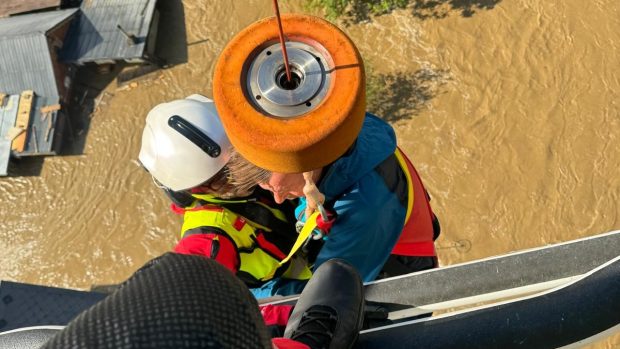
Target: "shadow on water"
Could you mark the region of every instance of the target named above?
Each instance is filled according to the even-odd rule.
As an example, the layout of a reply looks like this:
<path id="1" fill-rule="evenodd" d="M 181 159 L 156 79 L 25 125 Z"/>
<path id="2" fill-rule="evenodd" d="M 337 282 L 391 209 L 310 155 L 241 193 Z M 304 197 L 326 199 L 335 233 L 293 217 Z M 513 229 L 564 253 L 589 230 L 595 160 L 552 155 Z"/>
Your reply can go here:
<path id="1" fill-rule="evenodd" d="M 453 11 L 458 11 L 462 17 L 472 17 L 477 11 L 493 9 L 501 0 L 416 0 L 413 6 L 413 15 L 421 19 L 436 18 L 443 18 Z"/>
<path id="2" fill-rule="evenodd" d="M 449 70 L 444 70 L 421 69 L 413 73 L 400 72 L 395 74 L 387 74 L 369 75 L 367 82 L 367 110 L 372 113 L 377 115 L 386 121 L 391 122 L 402 120 L 408 120 L 418 115 L 431 100 L 440 93 L 442 88 L 449 80 Z"/>
<path id="3" fill-rule="evenodd" d="M 160 12 L 160 18 L 156 43 L 155 55 L 163 60 L 166 68 L 185 63 L 188 61 L 188 56 L 187 39 L 185 23 L 185 17 L 183 4 L 181 0 L 167 0 L 165 1 L 159 1 L 157 6 Z"/>
<path id="4" fill-rule="evenodd" d="M 64 142 L 59 155 L 78 155 L 83 154 L 92 115 L 102 102 L 104 98 L 108 97 L 109 93 L 103 91 L 119 74 L 128 64 L 122 62 L 110 65 L 100 65 L 90 64 L 79 67 L 75 75 L 70 102 L 65 109 L 67 116 L 64 135 Z"/>
<path id="5" fill-rule="evenodd" d="M 32 157 L 12 158 L 11 157 L 7 171 L 7 177 L 29 177 L 38 176 L 41 174 L 44 161 L 44 156 L 30 156 Z"/>
<path id="6" fill-rule="evenodd" d="M 501 0 L 349 0 L 349 7 L 342 15 L 345 24 L 353 24 L 371 20 L 373 16 L 389 14 L 396 9 L 410 8 L 414 17 L 421 19 L 438 19 L 446 17 L 452 12 L 457 12 L 464 17 L 472 17 L 477 11 L 493 9 Z"/>

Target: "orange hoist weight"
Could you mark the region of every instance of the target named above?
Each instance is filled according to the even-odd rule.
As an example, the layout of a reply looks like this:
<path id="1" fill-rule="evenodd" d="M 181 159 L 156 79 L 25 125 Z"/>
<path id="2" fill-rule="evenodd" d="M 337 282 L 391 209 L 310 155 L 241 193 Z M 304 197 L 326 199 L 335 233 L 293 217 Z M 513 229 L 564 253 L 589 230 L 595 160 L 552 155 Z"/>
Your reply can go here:
<path id="1" fill-rule="evenodd" d="M 365 112 L 365 79 L 363 62 L 356 47 L 347 35 L 334 25 L 318 17 L 294 14 L 285 14 L 280 17 L 288 39 L 285 43 L 290 67 L 290 80 L 287 76 L 285 60 L 279 40 L 279 28 L 276 17 L 260 20 L 241 31 L 228 44 L 219 57 L 214 74 L 213 92 L 215 104 L 233 146 L 247 159 L 254 164 L 270 171 L 286 173 L 299 173 L 323 167 L 341 156 L 353 143 L 361 128 Z"/>

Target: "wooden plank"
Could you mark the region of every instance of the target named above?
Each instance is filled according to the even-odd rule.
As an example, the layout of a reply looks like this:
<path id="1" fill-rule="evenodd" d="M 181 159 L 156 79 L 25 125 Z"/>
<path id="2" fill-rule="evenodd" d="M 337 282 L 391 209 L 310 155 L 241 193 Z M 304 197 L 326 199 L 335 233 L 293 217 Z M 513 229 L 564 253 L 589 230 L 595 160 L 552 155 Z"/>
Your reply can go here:
<path id="1" fill-rule="evenodd" d="M 27 130 L 30 122 L 30 117 L 32 113 L 32 109 L 34 97 L 34 92 L 31 90 L 23 91 L 20 97 L 18 111 L 15 126 L 22 129 Z M 26 144 L 27 133 L 23 133 L 13 140 L 11 149 L 18 152 L 23 152 Z"/>
<path id="2" fill-rule="evenodd" d="M 35 125 L 33 125 L 32 128 L 32 133 L 34 145 L 34 149 L 35 153 L 38 153 L 39 151 L 38 142 L 38 138 L 37 133 L 38 131 Z"/>
<path id="3" fill-rule="evenodd" d="M 46 114 L 50 112 L 59 110 L 61 109 L 61 105 L 59 104 L 56 104 L 52 105 L 44 106 L 40 108 L 40 112 L 43 114 Z"/>
<path id="4" fill-rule="evenodd" d="M 45 133 L 45 142 L 49 142 L 50 135 L 53 128 L 53 126 L 52 117 L 51 117 L 47 119 L 47 127 Z"/>
<path id="5" fill-rule="evenodd" d="M 13 127 L 9 129 L 4 138 L 6 140 L 12 141 L 19 136 L 25 132 L 25 130 L 21 128 L 17 127 Z"/>

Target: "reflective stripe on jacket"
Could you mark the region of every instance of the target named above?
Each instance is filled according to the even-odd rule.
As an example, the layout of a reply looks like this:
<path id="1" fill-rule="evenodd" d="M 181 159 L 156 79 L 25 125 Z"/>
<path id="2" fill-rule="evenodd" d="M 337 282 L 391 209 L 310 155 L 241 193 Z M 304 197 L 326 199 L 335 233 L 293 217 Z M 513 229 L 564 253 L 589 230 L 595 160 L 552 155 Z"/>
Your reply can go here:
<path id="1" fill-rule="evenodd" d="M 305 280 L 310 278 L 311 272 L 303 258 L 298 257 L 291 260 L 278 269 L 279 262 L 286 257 L 296 238 L 294 228 L 287 230 L 289 226 L 282 211 L 271 207 L 261 202 L 252 200 L 224 200 L 215 198 L 209 195 L 192 194 L 197 200 L 191 205 L 181 210 L 185 216 L 180 237 L 207 232 L 213 232 L 223 235 L 233 242 L 238 253 L 239 265 L 237 276 L 241 279 L 250 287 L 257 287 L 274 277 L 282 277 L 290 279 Z M 230 209 L 238 209 L 239 215 Z"/>
<path id="2" fill-rule="evenodd" d="M 436 256 L 434 240 L 433 215 L 425 189 L 417 172 L 408 158 L 397 147 L 395 155 L 407 179 L 407 210 L 404 227 L 398 241 L 394 247 L 392 254 L 410 256 Z"/>

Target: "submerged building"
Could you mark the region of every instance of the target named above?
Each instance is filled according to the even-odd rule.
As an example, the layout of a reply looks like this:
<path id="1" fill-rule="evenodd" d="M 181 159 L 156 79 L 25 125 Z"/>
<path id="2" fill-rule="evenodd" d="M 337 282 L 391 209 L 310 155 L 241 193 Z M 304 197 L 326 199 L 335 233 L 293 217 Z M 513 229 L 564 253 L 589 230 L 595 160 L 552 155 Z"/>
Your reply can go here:
<path id="1" fill-rule="evenodd" d="M 73 18 L 77 14 L 77 9 L 59 10 L 5 18 L 0 20 L 0 117 L 0 175 L 6 175 L 10 154 L 18 156 L 55 154 L 60 141 L 57 136 L 64 117 L 60 107 L 67 102 L 71 84 L 69 67 L 59 61 L 59 52 L 63 47 L 65 35 Z"/>
<path id="2" fill-rule="evenodd" d="M 66 39 L 66 44 L 61 54 L 63 62 L 83 65 L 87 63 L 108 64 L 123 61 L 131 63 L 159 63 L 154 51 L 160 15 L 156 7 L 157 0 L 84 0 L 80 8 L 80 13 L 73 22 Z"/>
<path id="3" fill-rule="evenodd" d="M 107 65 L 119 62 L 162 64 L 155 54 L 159 16 L 156 0 L 83 0 L 79 8 L 58 10 L 64 1 L 9 1 L 0 5 L 0 14 L 28 13 L 0 19 L 0 176 L 6 176 L 10 157 L 57 154 L 62 140 L 62 132 L 67 116 L 63 111 L 70 102 L 69 98 L 73 86 L 72 82 L 78 67 L 84 65 Z"/>

